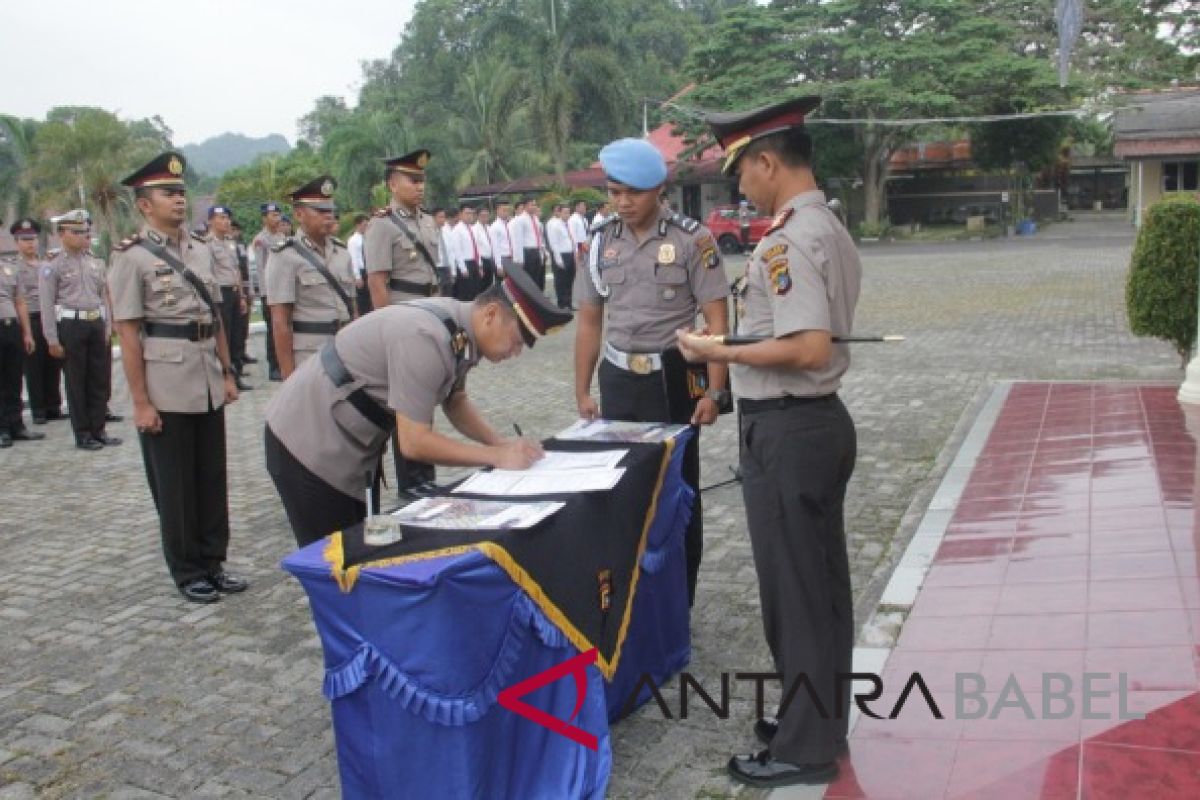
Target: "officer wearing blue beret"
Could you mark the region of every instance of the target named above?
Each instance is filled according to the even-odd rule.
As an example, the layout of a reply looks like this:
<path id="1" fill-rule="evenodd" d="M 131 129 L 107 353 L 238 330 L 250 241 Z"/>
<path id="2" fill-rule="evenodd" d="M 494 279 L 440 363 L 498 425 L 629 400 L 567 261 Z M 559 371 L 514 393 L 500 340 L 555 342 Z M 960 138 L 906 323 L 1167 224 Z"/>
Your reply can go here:
<path id="1" fill-rule="evenodd" d="M 669 172 L 662 156 L 648 141 L 630 138 L 616 141 L 603 148 L 598 156 L 606 175 L 607 192 L 616 213 L 593 230 L 587 265 L 577 271 L 573 297 L 578 307 L 574 369 L 577 406 L 581 417 L 646 422 L 667 422 L 709 425 L 716 421 L 720 406 L 728 402 L 726 366 L 717 363 L 708 369 L 708 393 L 690 393 L 685 372 L 664 370 L 662 353 L 674 344 L 676 329 L 693 327 L 697 314 L 702 313 L 710 332 L 726 332 L 728 286 L 717 244 L 708 230 L 696 221 L 669 211 L 660 201 Z M 703 541 L 699 483 L 699 431 L 684 452 L 683 477 L 695 492 L 692 517 L 686 535 L 689 603 L 694 597 Z M 600 405 L 591 397 L 591 381 L 603 352 L 598 374 Z M 669 403 L 669 398 L 685 398 L 684 402 Z"/>

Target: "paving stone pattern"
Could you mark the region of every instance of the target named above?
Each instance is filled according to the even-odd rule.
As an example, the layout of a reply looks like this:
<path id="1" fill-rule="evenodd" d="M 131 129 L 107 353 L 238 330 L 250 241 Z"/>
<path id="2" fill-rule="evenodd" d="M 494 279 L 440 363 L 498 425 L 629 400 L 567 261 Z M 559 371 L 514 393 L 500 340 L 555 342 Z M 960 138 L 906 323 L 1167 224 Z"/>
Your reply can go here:
<path id="1" fill-rule="evenodd" d="M 250 591 L 207 608 L 188 604 L 173 590 L 162 563 L 156 523 L 130 422 L 113 426 L 127 444 L 92 454 L 73 449 L 67 423 L 51 423 L 44 443 L 21 443 L 0 454 L 0 675 L 0 797 L 336 797 L 339 793 L 328 706 L 321 697 L 322 657 L 304 594 L 277 566 L 293 541 L 263 463 L 261 418 L 271 392 L 260 363 L 250 380 L 258 386 L 227 413 L 232 540 L 230 567 L 254 582 Z M 859 457 L 847 509 L 850 552 L 860 624 L 872 609 L 986 389 L 998 378 L 1181 380 L 1178 358 L 1167 344 L 1130 336 L 1123 309 L 1124 283 L 1133 237 L 1120 215 L 1100 215 L 1055 226 L 1031 240 L 924 245 L 878 245 L 863 249 L 865 272 L 857 332 L 904 333 L 907 344 L 857 346 L 842 395 L 859 425 Z M 733 786 L 723 773 L 729 753 L 752 749 L 753 688 L 735 680 L 730 717 L 720 721 L 701 708 L 686 721 L 664 720 L 653 705 L 615 727 L 611 797 L 756 797 Z M 730 486 L 705 495 L 707 546 L 693 622 L 693 673 L 714 693 L 721 673 L 768 669 L 740 491 Z M 468 383 L 473 395 L 496 425 L 548 436 L 573 420 L 570 334 L 547 340 L 516 362 L 478 368 Z M 729 416 L 703 435 L 705 484 L 723 480 L 736 460 L 735 420 Z M 114 407 L 131 413 L 119 366 L 114 377 Z M 664 693 L 675 703 L 674 683 Z"/>

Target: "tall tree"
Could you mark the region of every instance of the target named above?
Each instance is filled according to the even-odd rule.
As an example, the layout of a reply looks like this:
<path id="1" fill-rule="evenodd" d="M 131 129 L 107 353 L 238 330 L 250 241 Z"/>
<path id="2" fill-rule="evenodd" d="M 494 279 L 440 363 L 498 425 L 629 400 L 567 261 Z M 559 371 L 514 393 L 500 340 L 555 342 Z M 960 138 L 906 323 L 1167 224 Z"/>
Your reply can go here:
<path id="1" fill-rule="evenodd" d="M 487 184 L 529 174 L 547 167 L 546 161 L 535 149 L 530 125 L 531 99 L 525 95 L 520 73 L 511 65 L 493 56 L 476 59 L 464 74 L 457 94 L 456 113 L 448 122 L 455 147 L 454 155 L 461 168 L 456 177 L 456 188 L 474 184 Z"/>
<path id="2" fill-rule="evenodd" d="M 24 177 L 33 156 L 34 141 L 38 125 L 37 121 L 0 114 L 0 210 L 0 219 L 11 220 L 29 210 L 29 190 Z"/>

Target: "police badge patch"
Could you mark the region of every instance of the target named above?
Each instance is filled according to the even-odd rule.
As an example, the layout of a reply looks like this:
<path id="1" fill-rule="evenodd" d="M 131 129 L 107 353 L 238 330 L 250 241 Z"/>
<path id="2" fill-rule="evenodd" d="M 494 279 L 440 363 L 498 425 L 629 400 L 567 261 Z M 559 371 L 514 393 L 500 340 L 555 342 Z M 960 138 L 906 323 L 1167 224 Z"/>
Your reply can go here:
<path id="1" fill-rule="evenodd" d="M 789 271 L 789 265 L 787 259 L 781 258 L 770 263 L 767 267 L 769 279 L 774 294 L 781 296 L 786 295 L 792 286 L 792 282 Z"/>

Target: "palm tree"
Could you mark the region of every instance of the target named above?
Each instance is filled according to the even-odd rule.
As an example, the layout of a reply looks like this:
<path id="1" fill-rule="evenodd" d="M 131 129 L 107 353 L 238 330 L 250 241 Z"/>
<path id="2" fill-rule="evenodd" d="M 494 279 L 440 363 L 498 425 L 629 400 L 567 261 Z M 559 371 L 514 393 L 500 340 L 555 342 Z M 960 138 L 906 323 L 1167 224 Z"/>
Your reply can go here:
<path id="1" fill-rule="evenodd" d="M 413 137 L 409 125 L 403 117 L 389 111 L 373 110 L 365 112 L 357 112 L 351 120 L 336 127 L 325 140 L 322 151 L 339 181 L 340 186 L 338 194 L 344 197 L 351 208 L 369 208 L 373 203 L 373 189 L 381 182 L 383 174 L 381 159 L 402 154 L 412 147 Z"/>
<path id="2" fill-rule="evenodd" d="M 547 159 L 535 150 L 531 130 L 531 99 L 523 94 L 523 87 L 519 72 L 509 63 L 493 57 L 475 60 L 463 76 L 457 98 L 458 106 L 447 124 L 457 151 L 455 160 L 464 165 L 454 179 L 457 188 L 479 183 L 488 184 L 547 168 Z"/>
<path id="3" fill-rule="evenodd" d="M 0 218 L 7 220 L 15 219 L 19 214 L 29 211 L 29 193 L 25 178 L 33 152 L 33 145 L 38 124 L 34 121 L 0 114 L 0 206 L 3 210 Z"/>

